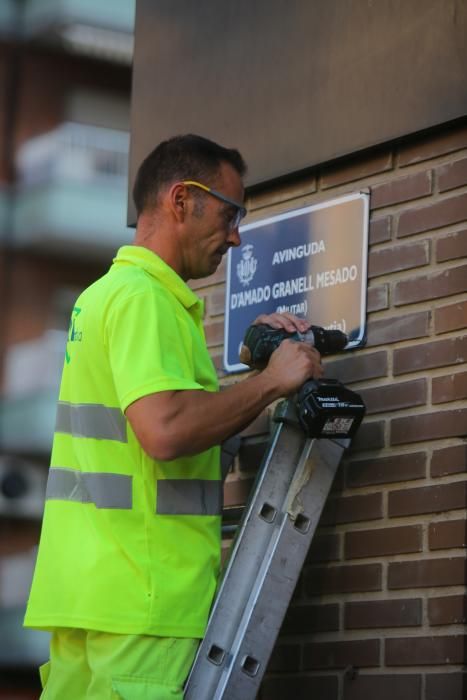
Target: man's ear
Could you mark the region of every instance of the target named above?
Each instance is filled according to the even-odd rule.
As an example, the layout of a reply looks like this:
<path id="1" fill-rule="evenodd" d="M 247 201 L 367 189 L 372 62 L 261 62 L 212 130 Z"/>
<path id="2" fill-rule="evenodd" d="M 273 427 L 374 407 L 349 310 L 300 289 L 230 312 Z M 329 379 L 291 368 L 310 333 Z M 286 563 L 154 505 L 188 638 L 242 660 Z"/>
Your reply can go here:
<path id="1" fill-rule="evenodd" d="M 171 210 L 177 221 L 181 223 L 185 220 L 187 200 L 187 191 L 183 183 L 176 183 L 169 189 L 169 199 Z"/>

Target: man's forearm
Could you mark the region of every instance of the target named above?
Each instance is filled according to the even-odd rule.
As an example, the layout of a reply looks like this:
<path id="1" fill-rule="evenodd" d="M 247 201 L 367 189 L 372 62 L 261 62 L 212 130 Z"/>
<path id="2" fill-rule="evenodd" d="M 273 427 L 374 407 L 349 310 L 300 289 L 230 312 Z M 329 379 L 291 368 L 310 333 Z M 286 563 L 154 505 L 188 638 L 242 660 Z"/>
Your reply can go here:
<path id="1" fill-rule="evenodd" d="M 170 451 L 174 454 L 172 458 L 199 453 L 239 432 L 260 414 L 269 404 L 280 396 L 275 386 L 263 372 L 231 386 L 218 393 L 199 391 L 189 391 L 177 392 L 172 403 L 172 414 L 166 416 L 167 420 L 165 428 L 167 444 L 173 446 Z"/>

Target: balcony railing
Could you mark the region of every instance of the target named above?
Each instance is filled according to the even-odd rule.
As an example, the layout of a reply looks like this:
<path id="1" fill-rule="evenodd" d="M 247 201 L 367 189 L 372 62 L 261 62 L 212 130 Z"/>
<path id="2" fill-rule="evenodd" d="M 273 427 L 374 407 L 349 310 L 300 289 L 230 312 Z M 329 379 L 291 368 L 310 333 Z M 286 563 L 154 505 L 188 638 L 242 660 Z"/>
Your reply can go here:
<path id="1" fill-rule="evenodd" d="M 40 338 L 13 346 L 7 354 L 5 364 L 5 383 L 4 396 L 0 402 L 0 448 L 4 453 L 29 455 L 49 455 L 51 447 L 55 423 L 56 408 L 67 333 L 60 331 L 50 331 Z"/>
<path id="2" fill-rule="evenodd" d="M 93 0 L 26 0 L 23 17 L 24 33 L 28 37 L 61 44 L 68 51 L 89 55 L 121 63 L 130 64 L 133 53 L 133 41 L 135 0 L 112 0 L 108 2 L 97 2 Z"/>
<path id="3" fill-rule="evenodd" d="M 36 548 L 1 557 L 0 578 L 0 675 L 2 667 L 12 667 L 17 668 L 44 663 L 48 657 L 48 646 L 50 638 L 49 633 L 23 628 L 23 621 L 36 555 Z"/>
<path id="4" fill-rule="evenodd" d="M 119 246 L 131 242 L 134 233 L 126 225 L 127 181 L 129 134 L 119 130 L 68 122 L 52 131 L 26 142 L 18 151 L 17 158 L 19 185 L 15 205 L 15 241 L 17 245 L 61 254 L 89 256 L 110 259 Z"/>
<path id="5" fill-rule="evenodd" d="M 14 35 L 17 30 L 17 11 L 16 0 L 3 0 L 0 3 L 0 36 L 7 36 Z"/>

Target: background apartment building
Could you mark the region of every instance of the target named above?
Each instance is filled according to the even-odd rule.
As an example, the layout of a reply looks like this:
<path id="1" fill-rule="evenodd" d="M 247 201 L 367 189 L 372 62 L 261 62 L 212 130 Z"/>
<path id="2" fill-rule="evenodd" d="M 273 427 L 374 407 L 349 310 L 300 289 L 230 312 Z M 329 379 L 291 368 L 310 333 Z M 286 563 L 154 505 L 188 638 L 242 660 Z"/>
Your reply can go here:
<path id="1" fill-rule="evenodd" d="M 0 698 L 38 698 L 37 663 L 47 656 L 48 635 L 21 629 L 40 529 L 40 523 L 55 416 L 55 407 L 70 313 L 76 294 L 109 267 L 115 250 L 133 237 L 125 225 L 128 166 L 130 93 L 134 11 L 134 1 L 90 2 L 83 0 L 1 0 L 0 9 L 0 352 L 2 359 L 0 421 Z"/>

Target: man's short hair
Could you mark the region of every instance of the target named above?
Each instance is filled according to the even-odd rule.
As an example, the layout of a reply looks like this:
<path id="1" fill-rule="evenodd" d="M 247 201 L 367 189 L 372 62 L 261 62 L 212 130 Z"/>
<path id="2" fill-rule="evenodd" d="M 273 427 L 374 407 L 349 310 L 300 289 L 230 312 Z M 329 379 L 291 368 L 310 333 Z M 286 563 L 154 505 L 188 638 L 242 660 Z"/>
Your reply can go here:
<path id="1" fill-rule="evenodd" d="M 191 134 L 174 137 L 159 144 L 146 158 L 141 165 L 137 173 L 133 190 L 133 197 L 138 215 L 148 207 L 156 205 L 158 195 L 163 188 L 175 182 L 189 179 L 211 184 L 218 173 L 222 163 L 229 163 L 242 177 L 246 171 L 246 165 L 238 150 L 224 147 L 206 138 Z"/>

